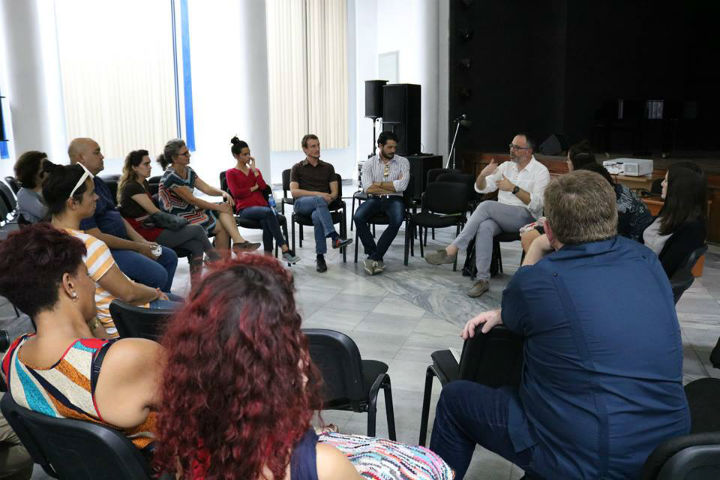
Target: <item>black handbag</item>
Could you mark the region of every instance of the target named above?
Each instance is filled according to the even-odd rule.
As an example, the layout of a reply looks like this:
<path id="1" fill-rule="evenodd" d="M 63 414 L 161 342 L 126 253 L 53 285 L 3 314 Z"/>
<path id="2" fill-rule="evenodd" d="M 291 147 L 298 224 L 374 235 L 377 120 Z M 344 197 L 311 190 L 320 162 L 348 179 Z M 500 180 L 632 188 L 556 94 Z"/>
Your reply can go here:
<path id="1" fill-rule="evenodd" d="M 149 228 L 157 227 L 158 228 L 168 229 L 174 231 L 180 230 L 189 223 L 187 219 L 161 211 L 159 211 L 150 215 L 147 219 L 143 221 L 143 225 Z"/>

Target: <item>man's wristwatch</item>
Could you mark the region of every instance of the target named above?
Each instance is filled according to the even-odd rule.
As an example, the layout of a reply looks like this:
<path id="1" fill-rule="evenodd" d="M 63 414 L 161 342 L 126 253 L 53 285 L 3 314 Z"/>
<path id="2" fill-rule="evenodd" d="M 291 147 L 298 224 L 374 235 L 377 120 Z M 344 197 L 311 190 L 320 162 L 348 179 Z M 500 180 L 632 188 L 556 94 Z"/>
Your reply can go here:
<path id="1" fill-rule="evenodd" d="M 516 185 L 512 190 L 512 194 L 516 195 L 520 190 L 520 187 Z"/>

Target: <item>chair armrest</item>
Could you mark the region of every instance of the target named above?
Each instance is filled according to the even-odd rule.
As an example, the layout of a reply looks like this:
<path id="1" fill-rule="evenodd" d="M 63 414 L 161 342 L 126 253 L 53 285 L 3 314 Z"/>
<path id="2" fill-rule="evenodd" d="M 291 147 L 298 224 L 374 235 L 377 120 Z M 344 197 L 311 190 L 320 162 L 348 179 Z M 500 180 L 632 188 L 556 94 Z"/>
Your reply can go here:
<path id="1" fill-rule="evenodd" d="M 720 432 L 708 432 L 710 433 L 691 434 L 669 439 L 664 442 L 653 451 L 644 464 L 641 479 L 668 480 L 676 478 L 688 478 L 684 475 L 695 469 L 702 469 L 706 468 L 716 472 L 720 469 Z"/>
<path id="2" fill-rule="evenodd" d="M 453 355 L 450 350 L 439 350 L 432 353 L 431 357 L 433 361 L 433 366 L 437 374 L 440 381 L 443 386 L 452 381 L 459 379 L 459 364 Z"/>

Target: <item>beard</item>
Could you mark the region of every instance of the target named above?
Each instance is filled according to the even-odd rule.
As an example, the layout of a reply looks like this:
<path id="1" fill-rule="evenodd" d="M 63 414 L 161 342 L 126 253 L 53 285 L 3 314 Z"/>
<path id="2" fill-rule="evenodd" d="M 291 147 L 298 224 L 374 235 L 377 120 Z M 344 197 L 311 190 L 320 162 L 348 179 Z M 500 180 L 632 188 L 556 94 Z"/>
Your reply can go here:
<path id="1" fill-rule="evenodd" d="M 381 157 L 386 158 L 384 159 L 390 160 L 395 157 L 393 153 L 388 154 L 381 150 Z"/>

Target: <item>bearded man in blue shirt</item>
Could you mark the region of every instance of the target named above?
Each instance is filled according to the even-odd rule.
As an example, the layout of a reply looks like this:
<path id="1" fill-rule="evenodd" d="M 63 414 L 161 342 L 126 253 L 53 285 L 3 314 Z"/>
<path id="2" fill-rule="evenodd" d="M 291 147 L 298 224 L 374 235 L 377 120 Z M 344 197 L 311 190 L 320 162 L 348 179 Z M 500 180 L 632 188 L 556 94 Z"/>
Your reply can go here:
<path id="1" fill-rule="evenodd" d="M 524 337 L 524 363 L 520 387 L 493 388 L 466 381 L 452 382 L 443 389 L 437 408 L 431 446 L 456 472 L 456 480 L 464 477 L 476 443 L 522 467 L 530 477 L 553 478 L 637 478 L 648 455 L 664 440 L 690 432 L 689 412 L 682 384 L 682 341 L 669 281 L 657 257 L 647 247 L 616 234 L 617 212 L 614 192 L 606 180 L 595 172 L 577 171 L 553 179 L 544 193 L 545 228 L 552 251 L 533 265 L 520 267 L 503 294 L 501 310 L 485 312 L 468 321 L 462 333 L 464 338 L 486 333 L 499 323 Z"/>

